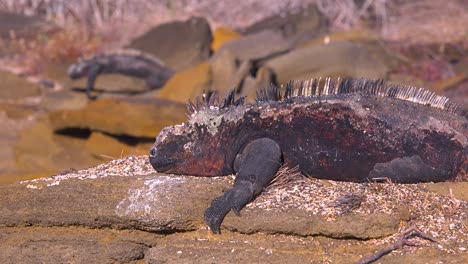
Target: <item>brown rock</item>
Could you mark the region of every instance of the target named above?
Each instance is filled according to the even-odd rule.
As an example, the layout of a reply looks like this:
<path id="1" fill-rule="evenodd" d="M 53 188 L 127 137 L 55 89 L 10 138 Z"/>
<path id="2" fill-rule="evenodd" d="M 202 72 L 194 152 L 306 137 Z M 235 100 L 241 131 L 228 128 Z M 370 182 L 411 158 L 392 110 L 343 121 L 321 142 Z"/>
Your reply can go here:
<path id="1" fill-rule="evenodd" d="M 203 89 L 208 90 L 211 86 L 212 82 L 211 65 L 207 62 L 203 62 L 192 68 L 175 74 L 164 86 L 161 90 L 156 93 L 157 97 L 167 99 L 178 102 L 186 103 L 188 99 L 193 99 L 197 96 L 201 96 Z"/>
<path id="2" fill-rule="evenodd" d="M 85 139 L 60 135 L 54 133 L 54 132 L 47 117 L 41 117 L 32 125 L 23 129 L 19 134 L 19 138 L 14 148 L 16 160 L 16 180 L 35 177 L 35 178 L 55 174 L 63 170 L 71 168 L 83 168 L 98 164 L 100 161 L 92 157 L 84 148 Z"/>
<path id="3" fill-rule="evenodd" d="M 212 40 L 212 36 L 210 27 L 207 21 L 203 18 L 194 17 L 186 21 L 182 21 L 172 22 L 156 26 L 132 42 L 128 47 L 144 51 L 154 55 L 164 61 L 168 67 L 178 71 L 187 69 L 207 59 L 210 54 L 210 48 Z"/>
<path id="4" fill-rule="evenodd" d="M 0 99 L 18 99 L 26 97 L 38 96 L 42 93 L 40 87 L 36 84 L 29 82 L 23 78 L 11 73 L 4 71 L 0 70 L 0 78 L 1 82 L 0 87 Z"/>
<path id="5" fill-rule="evenodd" d="M 105 160 L 121 158 L 130 155 L 146 155 L 150 147 L 150 142 L 144 148 L 140 146 L 125 144 L 124 142 L 120 141 L 115 137 L 97 131 L 93 131 L 85 144 L 87 150 L 93 155 L 97 158 Z"/>
<path id="6" fill-rule="evenodd" d="M 49 113 L 49 117 L 53 128 L 56 131 L 74 128 L 94 130 L 116 135 L 127 135 L 135 137 L 139 137 L 154 138 L 163 127 L 185 121 L 185 105 L 160 99 L 143 98 L 113 99 L 109 98 L 90 102 L 84 108 L 77 110 L 61 110 Z"/>
<path id="7" fill-rule="evenodd" d="M 212 51 L 216 51 L 220 49 L 220 47 L 226 43 L 239 38 L 241 37 L 241 34 L 229 28 L 225 27 L 218 27 L 213 34 L 213 41 L 211 45 L 211 47 Z"/>

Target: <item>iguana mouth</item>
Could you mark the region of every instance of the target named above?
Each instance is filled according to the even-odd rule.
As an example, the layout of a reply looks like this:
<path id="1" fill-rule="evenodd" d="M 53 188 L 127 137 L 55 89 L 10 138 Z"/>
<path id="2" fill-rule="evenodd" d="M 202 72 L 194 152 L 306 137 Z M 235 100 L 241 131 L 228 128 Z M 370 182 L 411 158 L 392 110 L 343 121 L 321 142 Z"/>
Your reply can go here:
<path id="1" fill-rule="evenodd" d="M 172 167 L 174 163 L 175 163 L 173 159 L 159 155 L 158 154 L 156 149 L 152 148 L 150 151 L 149 159 L 150 163 L 155 170 L 159 172 L 163 172 L 166 171 Z"/>
<path id="2" fill-rule="evenodd" d="M 173 166 L 174 162 L 171 160 L 163 159 L 156 157 L 150 157 L 150 162 L 152 166 L 156 171 L 160 172 L 164 172 L 168 170 Z"/>

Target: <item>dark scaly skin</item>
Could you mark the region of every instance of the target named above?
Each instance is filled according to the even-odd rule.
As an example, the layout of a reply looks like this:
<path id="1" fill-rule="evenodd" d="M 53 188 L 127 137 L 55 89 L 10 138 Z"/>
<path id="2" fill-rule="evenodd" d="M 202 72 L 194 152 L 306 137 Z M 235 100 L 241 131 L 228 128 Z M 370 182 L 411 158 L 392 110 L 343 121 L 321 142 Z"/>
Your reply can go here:
<path id="1" fill-rule="evenodd" d="M 237 213 L 249 202 L 271 181 L 281 164 L 292 167 L 297 166 L 306 175 L 319 178 L 343 181 L 364 182 L 386 178 L 398 183 L 434 182 L 454 179 L 462 169 L 466 169 L 467 143 L 467 118 L 431 107 L 393 98 L 378 98 L 359 95 L 347 96 L 333 96 L 326 98 L 299 98 L 284 101 L 232 107 L 219 114 L 198 113 L 183 125 L 165 128 L 158 137 L 150 152 L 150 162 L 157 171 L 178 174 L 213 176 L 237 173 L 235 185 L 222 196 L 215 199 L 205 213 L 205 221 L 213 232 L 219 232 L 222 220 L 231 208 Z"/>

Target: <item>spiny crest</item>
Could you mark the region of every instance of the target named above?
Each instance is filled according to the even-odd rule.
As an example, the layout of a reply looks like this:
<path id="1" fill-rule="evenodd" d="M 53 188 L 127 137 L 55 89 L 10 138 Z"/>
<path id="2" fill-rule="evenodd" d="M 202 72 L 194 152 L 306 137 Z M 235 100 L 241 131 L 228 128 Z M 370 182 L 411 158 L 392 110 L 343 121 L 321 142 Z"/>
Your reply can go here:
<path id="1" fill-rule="evenodd" d="M 226 109 L 232 106 L 236 106 L 243 105 L 245 97 L 238 98 L 236 101 L 235 96 L 235 90 L 231 90 L 223 100 L 220 104 L 219 101 L 219 95 L 217 91 L 210 90 L 207 92 L 203 91 L 202 98 L 198 96 L 197 97 L 194 105 L 190 99 L 187 103 L 187 116 L 191 116 L 196 113 L 202 111 L 209 111 L 207 110 L 216 111 Z"/>
<path id="2" fill-rule="evenodd" d="M 296 97 L 307 97 L 316 98 L 334 95 L 346 95 L 359 94 L 367 96 L 388 97 L 408 101 L 419 104 L 426 105 L 436 108 L 468 118 L 468 109 L 451 101 L 446 97 L 438 95 L 425 89 L 408 86 L 401 86 L 387 83 L 383 80 L 356 79 L 352 78 L 337 79 L 327 78 L 321 78 L 302 81 L 292 81 L 287 84 L 285 88 L 272 85 L 259 91 L 256 98 L 257 103 L 276 101 L 282 101 Z"/>

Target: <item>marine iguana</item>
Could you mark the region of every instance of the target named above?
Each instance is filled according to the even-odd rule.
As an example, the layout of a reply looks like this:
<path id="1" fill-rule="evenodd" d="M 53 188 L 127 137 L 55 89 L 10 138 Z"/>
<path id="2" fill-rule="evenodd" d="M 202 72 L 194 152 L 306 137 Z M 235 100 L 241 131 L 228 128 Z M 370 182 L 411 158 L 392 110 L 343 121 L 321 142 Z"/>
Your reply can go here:
<path id="1" fill-rule="evenodd" d="M 236 173 L 234 186 L 212 202 L 210 207 L 205 211 L 205 222 L 213 232 L 218 233 L 223 218 L 232 209 L 236 214 L 268 185 L 282 164 L 292 167 L 298 166 L 301 172 L 312 177 L 342 181 L 365 182 L 385 178 L 398 183 L 436 182 L 454 179 L 460 171 L 467 169 L 468 138 L 468 109 L 426 90 L 389 84 L 381 80 L 353 79 L 326 79 L 290 82 L 284 89 L 272 86 L 257 93 L 256 104 L 244 104 L 244 97 L 236 100 L 232 91 L 220 104 L 216 93 L 204 94 L 202 100 L 197 98 L 196 103 L 188 102 L 189 120 L 183 124 L 164 128 L 158 135 L 149 155 L 150 164 L 159 172 L 204 176 L 218 176 Z"/>
<path id="2" fill-rule="evenodd" d="M 86 76 L 88 80 L 86 91 L 88 98 L 92 99 L 91 92 L 93 90 L 96 79 L 99 74 L 111 74 L 116 73 L 144 79 L 149 87 L 153 89 L 161 88 L 167 80 L 171 78 L 174 73 L 172 69 L 165 67 L 163 62 L 157 58 L 153 56 L 134 49 L 124 49 L 100 53 L 89 58 L 82 59 L 80 58 L 76 63 L 71 65 L 68 69 L 68 76 L 72 79 L 78 79 Z"/>

